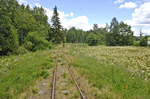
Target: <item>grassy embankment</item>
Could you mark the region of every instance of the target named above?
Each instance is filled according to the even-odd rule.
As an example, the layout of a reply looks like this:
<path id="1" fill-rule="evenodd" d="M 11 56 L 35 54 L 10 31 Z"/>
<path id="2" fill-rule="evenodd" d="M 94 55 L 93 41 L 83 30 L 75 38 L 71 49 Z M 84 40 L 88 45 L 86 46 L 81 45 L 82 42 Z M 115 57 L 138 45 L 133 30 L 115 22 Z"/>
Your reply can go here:
<path id="1" fill-rule="evenodd" d="M 36 83 L 36 80 L 45 78 L 50 74 L 46 71 L 49 69 L 53 66 L 53 60 L 49 57 L 51 57 L 51 51 L 36 51 L 38 52 L 23 54 L 25 55 L 15 56 L 11 56 L 1 57 L 0 60 L 0 99 L 18 99 L 17 97 L 23 92 L 27 90 L 28 90 L 29 86 L 30 87 Z"/>
<path id="2" fill-rule="evenodd" d="M 150 48 L 134 47 L 108 47 L 104 46 L 90 47 L 86 45 L 70 45 L 69 43 L 68 48 L 70 51 L 70 55 L 72 55 L 74 59 L 72 65 L 77 67 L 81 69 L 80 70 L 81 74 L 85 76 L 93 86 L 98 87 L 101 92 L 100 98 L 103 99 L 114 99 L 149 99 L 150 97 Z"/>

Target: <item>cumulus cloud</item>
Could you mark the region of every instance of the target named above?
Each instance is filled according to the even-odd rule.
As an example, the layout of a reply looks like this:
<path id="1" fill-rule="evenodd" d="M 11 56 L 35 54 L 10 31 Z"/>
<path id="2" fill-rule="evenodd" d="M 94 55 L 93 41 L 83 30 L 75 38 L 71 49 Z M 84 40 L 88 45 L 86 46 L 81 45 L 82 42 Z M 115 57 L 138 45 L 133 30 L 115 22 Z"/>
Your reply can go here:
<path id="1" fill-rule="evenodd" d="M 138 27 L 143 28 L 143 31 L 148 32 L 146 33 L 150 34 L 150 2 L 146 2 L 143 4 L 138 8 L 136 8 L 132 14 L 132 19 L 131 20 L 127 20 L 124 22 L 132 26 L 133 27 Z"/>
<path id="2" fill-rule="evenodd" d="M 125 21 L 133 26 L 150 26 L 150 2 L 147 2 L 143 4 L 138 8 L 136 8 L 132 14 L 132 19 L 131 20 L 127 20 Z"/>
<path id="3" fill-rule="evenodd" d="M 28 1 L 27 3 L 27 0 L 18 0 L 19 4 L 23 4 L 27 5 Z"/>
<path id="4" fill-rule="evenodd" d="M 136 8 L 137 6 L 137 4 L 133 2 L 125 2 L 124 4 L 120 5 L 119 9 L 120 8 L 128 8 L 128 9 L 132 8 Z"/>
<path id="5" fill-rule="evenodd" d="M 88 30 L 92 29 L 93 26 L 89 24 L 88 19 L 86 16 L 82 16 L 74 17 L 74 13 L 73 12 L 67 13 L 62 12 L 64 11 L 58 11 L 60 20 L 63 27 L 68 29 L 72 27 L 75 27 L 79 29 Z M 49 21 L 48 19 L 49 23 L 51 23 L 51 19 L 53 14 L 53 11 L 47 8 L 44 8 L 48 17 Z M 72 18 L 67 18 L 70 17 Z"/>
<path id="6" fill-rule="evenodd" d="M 42 6 L 38 3 L 35 3 L 35 6 L 40 7 Z"/>
<path id="7" fill-rule="evenodd" d="M 115 4 L 122 3 L 125 1 L 123 0 L 115 0 L 114 2 Z"/>

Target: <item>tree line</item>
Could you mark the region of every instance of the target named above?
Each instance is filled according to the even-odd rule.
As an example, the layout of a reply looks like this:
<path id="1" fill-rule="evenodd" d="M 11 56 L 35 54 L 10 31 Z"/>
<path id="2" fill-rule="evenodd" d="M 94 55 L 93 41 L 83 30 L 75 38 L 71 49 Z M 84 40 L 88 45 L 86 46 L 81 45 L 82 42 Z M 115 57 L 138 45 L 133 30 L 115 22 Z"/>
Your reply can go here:
<path id="1" fill-rule="evenodd" d="M 143 33 L 141 32 L 139 37 L 135 36 L 134 37 L 134 33 L 131 29 L 131 26 L 128 25 L 123 22 L 118 22 L 118 20 L 114 17 L 111 22 L 109 26 L 107 23 L 105 28 L 99 28 L 97 24 L 94 24 L 92 29 L 88 31 L 84 31 L 80 29 L 75 29 L 75 27 L 74 27 L 70 29 L 66 32 L 66 42 L 71 43 L 86 43 L 91 46 L 99 45 L 116 46 L 129 46 L 133 45 L 140 46 L 147 46 L 147 43 L 148 37 L 141 34 Z"/>

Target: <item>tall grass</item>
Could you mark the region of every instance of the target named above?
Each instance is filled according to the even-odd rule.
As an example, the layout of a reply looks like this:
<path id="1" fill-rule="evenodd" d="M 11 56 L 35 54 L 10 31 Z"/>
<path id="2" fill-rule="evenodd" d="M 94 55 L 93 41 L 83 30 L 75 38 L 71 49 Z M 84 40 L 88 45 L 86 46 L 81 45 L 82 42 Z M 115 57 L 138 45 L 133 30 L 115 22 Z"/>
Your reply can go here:
<path id="1" fill-rule="evenodd" d="M 35 83 L 36 80 L 41 77 L 47 75 L 47 73 L 45 73 L 46 69 L 48 69 L 52 67 L 53 61 L 50 57 L 50 51 L 38 51 L 34 53 L 28 53 L 23 55 L 17 56 L 13 56 L 1 57 L 0 60 L 0 99 L 16 99 L 20 93 L 24 92 L 26 90 Z M 43 74 L 44 73 L 46 74 Z"/>
<path id="2" fill-rule="evenodd" d="M 72 64 L 74 66 L 76 66 L 80 68 L 80 70 L 81 74 L 85 76 L 89 81 L 92 85 L 98 88 L 102 91 L 101 98 L 118 99 L 118 98 L 123 99 L 149 99 L 150 97 L 150 86 L 149 72 L 150 70 L 148 69 L 150 65 L 149 64 L 150 57 L 147 57 L 150 55 L 149 52 L 150 48 L 130 47 L 108 47 L 104 46 L 90 47 L 84 45 L 84 47 L 76 45 L 69 45 L 70 53 L 70 55 L 74 56 L 74 60 Z"/>

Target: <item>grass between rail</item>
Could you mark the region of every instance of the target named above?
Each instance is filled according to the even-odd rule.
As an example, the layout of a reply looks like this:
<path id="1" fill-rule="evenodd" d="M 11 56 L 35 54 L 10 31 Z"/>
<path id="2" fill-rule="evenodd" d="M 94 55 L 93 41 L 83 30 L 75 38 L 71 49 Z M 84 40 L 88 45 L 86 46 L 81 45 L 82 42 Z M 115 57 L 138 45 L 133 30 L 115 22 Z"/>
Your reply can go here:
<path id="1" fill-rule="evenodd" d="M 36 80 L 40 78 L 46 78 L 49 74 L 47 71 L 47 69 L 50 69 L 53 65 L 53 59 L 49 57 L 51 57 L 51 51 L 36 51 L 38 52 L 24 54 L 24 55 L 17 56 L 13 56 L 1 57 L 0 60 L 0 99 L 17 99 L 17 98 L 19 95 L 20 94 L 26 90 L 31 86 L 35 84 Z"/>
<path id="2" fill-rule="evenodd" d="M 74 58 L 73 59 L 72 65 L 78 67 L 81 73 L 81 75 L 85 76 L 93 86 L 98 88 L 102 91 L 101 92 L 100 98 L 103 99 L 149 99 L 150 97 L 150 81 L 148 77 L 146 78 L 148 79 L 143 79 L 142 76 L 134 75 L 132 75 L 132 71 L 129 70 L 128 66 L 118 64 L 119 60 L 120 60 L 122 56 L 121 54 L 122 52 L 121 51 L 115 54 L 120 54 L 120 59 L 118 56 L 118 63 L 115 59 L 115 62 L 109 61 L 110 58 L 112 58 L 112 60 L 117 57 L 111 57 L 111 54 L 106 54 L 108 50 L 114 54 L 113 51 L 119 49 L 114 47 L 113 46 L 114 50 L 110 50 L 111 47 L 105 48 L 107 47 L 102 46 L 96 47 L 90 47 L 83 45 L 69 45 L 69 49 L 70 47 L 73 49 L 70 49 L 70 56 L 71 54 Z M 130 50 L 130 48 L 125 47 L 120 50 Z M 100 53 L 96 56 L 94 57 L 91 55 L 95 53 Z M 135 55 L 137 53 L 138 55 L 139 51 L 139 50 L 135 51 Z M 100 52 L 95 52 L 92 49 L 99 51 Z M 130 55 L 127 56 L 133 56 L 129 54 L 133 53 L 132 52 L 130 53 L 126 53 Z M 146 55 L 141 53 L 143 56 L 148 57 Z M 139 47 L 138 49 L 143 49 Z M 148 61 L 150 59 L 147 59 L 147 63 Z M 132 67 L 132 63 L 131 62 L 131 67 Z M 91 51 L 92 53 L 88 52 Z M 130 62 L 128 63 L 129 65 L 130 63 Z M 100 57 L 102 58 L 97 58 Z M 139 72 L 140 74 L 140 69 Z"/>

